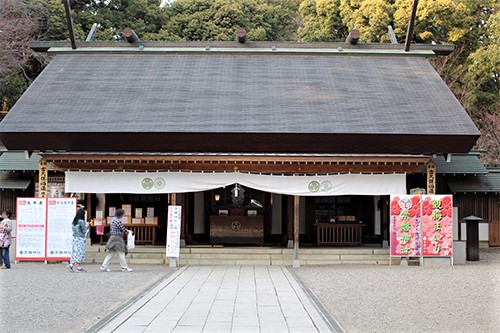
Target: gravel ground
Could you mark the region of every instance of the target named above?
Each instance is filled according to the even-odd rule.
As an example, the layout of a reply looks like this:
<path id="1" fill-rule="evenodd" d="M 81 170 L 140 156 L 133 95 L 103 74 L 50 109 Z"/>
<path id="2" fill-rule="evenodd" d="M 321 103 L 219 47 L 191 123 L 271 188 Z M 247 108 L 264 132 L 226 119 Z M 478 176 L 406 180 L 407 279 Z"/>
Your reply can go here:
<path id="1" fill-rule="evenodd" d="M 462 332 L 500 332 L 500 248 L 481 250 L 479 262 L 470 262 L 463 266 L 443 267 L 436 268 L 412 266 L 360 266 L 350 265 L 311 267 L 303 267 L 296 271 L 299 275 L 348 332 L 451 332 L 455 333 Z"/>
<path id="2" fill-rule="evenodd" d="M 170 268 L 160 265 L 133 265 L 134 272 L 126 273 L 120 271 L 118 264 L 111 264 L 112 272 L 104 273 L 99 270 L 100 265 L 86 265 L 87 273 L 69 273 L 64 264 L 51 264 L 23 262 L 12 266 L 11 270 L 0 270 L 1 286 L 0 290 L 2 302 L 0 310 L 0 332 L 52 332 L 80 332 L 87 329 L 129 299 L 134 297 L 166 275 Z"/>

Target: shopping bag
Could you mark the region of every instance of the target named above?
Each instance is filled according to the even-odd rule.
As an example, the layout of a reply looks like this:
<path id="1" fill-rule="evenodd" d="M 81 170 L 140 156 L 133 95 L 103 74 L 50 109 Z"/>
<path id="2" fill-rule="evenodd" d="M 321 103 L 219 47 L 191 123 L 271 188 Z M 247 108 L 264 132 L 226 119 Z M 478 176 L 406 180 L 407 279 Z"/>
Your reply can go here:
<path id="1" fill-rule="evenodd" d="M 135 247 L 135 234 L 132 233 L 134 232 L 129 232 L 127 236 L 127 248 L 130 249 L 134 249 Z"/>
<path id="2" fill-rule="evenodd" d="M 98 235 L 102 236 L 104 233 L 104 227 L 101 225 L 97 225 L 96 228 L 96 235 Z"/>

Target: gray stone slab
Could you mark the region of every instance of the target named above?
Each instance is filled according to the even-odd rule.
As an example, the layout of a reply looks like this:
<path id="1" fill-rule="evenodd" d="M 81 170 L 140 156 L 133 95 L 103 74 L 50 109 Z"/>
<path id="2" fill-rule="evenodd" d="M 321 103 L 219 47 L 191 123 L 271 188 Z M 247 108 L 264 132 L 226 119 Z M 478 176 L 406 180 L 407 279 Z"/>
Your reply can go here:
<path id="1" fill-rule="evenodd" d="M 252 267 L 216 267 L 186 267 L 183 272 L 173 277 L 154 293 L 145 295 L 142 306 L 137 306 L 126 315 L 120 315 L 105 327 L 110 331 L 117 328 L 153 332 L 215 332 L 219 333 L 230 332 L 256 332 L 263 333 L 300 331 L 305 332 L 328 332 L 328 327 L 323 320 L 321 315 L 308 299 L 304 292 L 285 268 L 260 266 Z"/>
<path id="2" fill-rule="evenodd" d="M 261 332 L 259 326 L 233 326 L 231 332 L 232 333 L 259 333 Z"/>
<path id="3" fill-rule="evenodd" d="M 143 332 L 147 327 L 147 325 L 123 325 L 115 330 L 114 332 L 119 333 L 136 333 Z"/>
<path id="4" fill-rule="evenodd" d="M 251 326 L 258 326 L 259 324 L 259 319 L 256 313 L 255 315 L 247 316 L 237 316 L 233 317 L 233 326 L 244 326 L 242 327 Z"/>
<path id="5" fill-rule="evenodd" d="M 204 327 L 203 330 L 204 333 L 215 332 L 213 333 L 230 332 L 232 327 L 232 322 L 230 321 L 228 322 L 207 322 Z"/>
<path id="6" fill-rule="evenodd" d="M 199 333 L 203 331 L 203 327 L 185 326 L 177 326 L 173 329 L 172 333 Z"/>
<path id="7" fill-rule="evenodd" d="M 206 323 L 207 319 L 207 316 L 183 316 L 177 323 L 178 326 L 202 326 Z"/>

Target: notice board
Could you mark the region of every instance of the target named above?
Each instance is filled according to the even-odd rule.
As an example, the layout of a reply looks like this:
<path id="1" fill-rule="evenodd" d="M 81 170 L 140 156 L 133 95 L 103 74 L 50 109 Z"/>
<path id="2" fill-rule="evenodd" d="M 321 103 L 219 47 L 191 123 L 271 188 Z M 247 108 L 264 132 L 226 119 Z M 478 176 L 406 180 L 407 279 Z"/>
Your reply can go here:
<path id="1" fill-rule="evenodd" d="M 68 260 L 71 254 L 72 244 L 72 230 L 71 223 L 75 215 L 77 202 L 75 198 L 17 198 L 17 227 L 16 250 L 16 261 Z"/>
<path id="2" fill-rule="evenodd" d="M 41 261 L 46 260 L 46 224 L 47 212 L 46 205 L 47 203 L 46 198 L 17 198 L 17 208 L 16 212 L 17 226 L 16 249 L 16 260 L 20 260 Z"/>
<path id="3" fill-rule="evenodd" d="M 170 258 L 178 258 L 180 249 L 180 240 L 181 222 L 182 206 L 168 206 L 168 224 L 166 244 L 166 256 Z"/>
<path id="4" fill-rule="evenodd" d="M 50 260 L 69 260 L 72 250 L 72 222 L 75 216 L 76 208 L 76 198 L 48 198 L 47 211 L 47 234 L 46 257 Z"/>

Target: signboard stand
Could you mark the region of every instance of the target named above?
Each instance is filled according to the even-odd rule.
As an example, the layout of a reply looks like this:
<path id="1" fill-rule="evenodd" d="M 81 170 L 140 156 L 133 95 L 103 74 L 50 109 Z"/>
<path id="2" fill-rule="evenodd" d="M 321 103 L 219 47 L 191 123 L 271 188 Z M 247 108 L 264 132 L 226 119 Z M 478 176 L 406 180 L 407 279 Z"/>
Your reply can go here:
<path id="1" fill-rule="evenodd" d="M 182 207 L 170 205 L 168 208 L 168 224 L 166 244 L 166 257 L 169 258 L 169 267 L 177 267 L 177 258 L 179 258 L 180 246 L 181 217 L 182 213 Z"/>
<path id="2" fill-rule="evenodd" d="M 69 260 L 72 249 L 72 231 L 71 222 L 75 215 L 77 202 L 75 198 L 17 198 L 17 221 L 18 229 L 16 237 L 16 249 L 15 262 L 24 261 L 43 261 L 45 264 L 52 260 L 63 261 Z"/>
<path id="3" fill-rule="evenodd" d="M 17 198 L 16 207 L 17 205 L 17 229 L 15 258 L 16 262 L 21 261 L 46 261 L 46 237 L 47 203 L 46 198 Z"/>
<path id="4" fill-rule="evenodd" d="M 390 230 L 390 263 L 392 266 L 392 257 L 408 258 L 411 257 L 419 257 L 420 266 L 424 266 L 426 262 L 441 266 L 445 263 L 453 265 L 453 208 L 451 195 L 391 195 Z"/>

